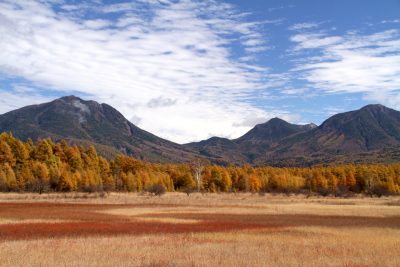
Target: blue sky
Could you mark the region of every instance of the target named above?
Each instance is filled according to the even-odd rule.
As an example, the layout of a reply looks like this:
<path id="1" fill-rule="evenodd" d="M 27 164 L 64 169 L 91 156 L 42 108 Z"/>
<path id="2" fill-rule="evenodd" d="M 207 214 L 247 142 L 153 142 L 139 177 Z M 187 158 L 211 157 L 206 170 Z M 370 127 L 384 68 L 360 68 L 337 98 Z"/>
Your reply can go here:
<path id="1" fill-rule="evenodd" d="M 371 103 L 380 103 L 400 110 L 400 0 L 372 1 L 268 1 L 254 0 L 250 1 L 140 0 L 132 1 L 0 0 L 0 114 L 26 105 L 45 102 L 64 95 L 74 95 L 112 105 L 138 126 L 162 137 L 181 143 L 205 139 L 214 136 L 235 138 L 243 134 L 256 124 L 264 122 L 273 117 L 280 117 L 293 123 L 319 123 L 335 113 L 356 109 Z"/>

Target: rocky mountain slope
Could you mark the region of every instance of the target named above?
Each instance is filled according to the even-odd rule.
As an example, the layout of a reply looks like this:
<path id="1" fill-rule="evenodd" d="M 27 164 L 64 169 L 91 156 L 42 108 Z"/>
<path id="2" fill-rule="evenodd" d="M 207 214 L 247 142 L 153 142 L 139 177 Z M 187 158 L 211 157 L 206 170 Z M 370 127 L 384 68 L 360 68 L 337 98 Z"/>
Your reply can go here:
<path id="1" fill-rule="evenodd" d="M 80 144 L 94 144 L 101 154 L 111 157 L 121 152 L 141 159 L 158 162 L 183 162 L 195 156 L 194 153 L 177 144 L 158 137 L 137 127 L 127 120 L 122 114 L 112 107 L 106 104 L 100 104 L 94 101 L 86 101 L 74 96 L 66 96 L 48 103 L 29 106 L 0 115 L 0 132 L 12 132 L 15 136 L 24 140 L 30 138 L 33 140 L 40 138 L 51 138 L 55 140 L 65 139 Z"/>
<path id="2" fill-rule="evenodd" d="M 368 105 L 358 110 L 334 115 L 319 126 L 313 124 L 305 125 L 295 125 L 276 118 L 272 119 L 266 123 L 258 125 L 240 138 L 233 140 L 224 140 L 224 144 L 231 144 L 227 147 L 223 147 L 214 141 L 219 139 L 215 137 L 205 141 L 187 144 L 186 146 L 202 154 L 220 158 L 232 162 L 241 163 L 245 162 L 260 165 L 298 166 L 336 162 L 388 162 L 400 159 L 397 152 L 400 146 L 400 112 L 381 105 Z"/>
<path id="3" fill-rule="evenodd" d="M 244 164 L 286 166 L 304 166 L 316 164 L 351 162 L 391 162 L 400 160 L 400 112 L 381 105 L 369 105 L 357 110 L 335 115 L 328 119 L 319 126 L 313 124 L 303 125 L 292 124 L 278 118 L 274 118 L 262 124 L 257 125 L 241 137 L 231 140 L 225 138 L 215 137 L 203 141 L 180 145 L 158 137 L 135 126 L 114 108 L 106 104 L 100 104 L 94 101 L 86 101 L 74 96 L 68 96 L 43 104 L 29 106 L 0 115 L 0 132 L 12 132 L 15 136 L 24 140 L 50 137 L 54 140 L 66 139 L 71 142 L 85 145 L 94 144 L 100 153 L 110 158 L 120 153 L 124 153 L 145 160 L 156 162 L 186 162 L 196 157 L 204 157 L 217 164 Z"/>

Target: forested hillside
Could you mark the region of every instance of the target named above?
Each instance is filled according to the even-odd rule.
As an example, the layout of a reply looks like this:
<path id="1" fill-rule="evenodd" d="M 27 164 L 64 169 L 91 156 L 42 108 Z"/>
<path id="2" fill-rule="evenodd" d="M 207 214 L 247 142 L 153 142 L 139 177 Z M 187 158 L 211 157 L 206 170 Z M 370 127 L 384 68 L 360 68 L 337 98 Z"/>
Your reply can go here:
<path id="1" fill-rule="evenodd" d="M 49 139 L 42 139 L 35 143 L 30 140 L 23 142 L 8 133 L 1 133 L 0 138 L 0 191 L 35 192 L 66 191 L 125 191 L 130 192 L 147 190 L 153 186 L 157 185 L 168 191 L 182 191 L 189 192 L 196 189 L 194 164 L 159 164 L 142 161 L 129 156 L 121 155 L 110 161 L 98 155 L 94 147 L 72 146 L 65 141 L 55 143 Z M 387 193 L 400 193 L 400 163 L 387 165 L 345 165 L 324 167 L 320 166 L 309 168 L 283 168 L 240 166 L 230 166 L 226 167 L 211 165 L 202 165 L 200 187 L 202 191 L 213 192 L 238 192 L 242 191 L 261 192 L 293 192 L 329 194 L 341 195 L 354 192 L 379 195 Z"/>
<path id="2" fill-rule="evenodd" d="M 138 127 L 125 118 L 121 113 L 111 106 L 93 101 L 86 101 L 74 96 L 65 96 L 50 102 L 37 105 L 28 106 L 15 110 L 0 115 L 0 132 L 11 132 L 17 137 L 25 141 L 29 139 L 36 140 L 40 138 L 52 138 L 52 140 L 67 140 L 72 143 L 80 145 L 91 145 L 95 146 L 98 152 L 104 156 L 110 159 L 121 153 L 152 162 L 184 162 L 196 156 L 193 152 L 183 148 L 179 145 L 156 136 Z"/>

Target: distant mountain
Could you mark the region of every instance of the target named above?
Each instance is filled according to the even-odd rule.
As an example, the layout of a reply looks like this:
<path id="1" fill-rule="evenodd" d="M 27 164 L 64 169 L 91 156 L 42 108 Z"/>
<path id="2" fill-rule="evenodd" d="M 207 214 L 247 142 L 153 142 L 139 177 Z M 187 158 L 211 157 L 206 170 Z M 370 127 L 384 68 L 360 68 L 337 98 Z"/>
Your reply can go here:
<path id="1" fill-rule="evenodd" d="M 231 140 L 223 138 L 215 137 L 199 142 L 191 143 L 184 145 L 188 148 L 196 151 L 205 156 L 218 158 L 222 161 L 241 164 L 246 163 L 252 163 L 255 159 L 264 154 L 273 146 L 280 142 L 284 138 L 313 129 L 316 125 L 312 124 L 304 125 L 299 125 L 291 124 L 279 118 L 274 118 L 265 123 L 257 125 L 243 136 L 237 139 Z"/>
<path id="2" fill-rule="evenodd" d="M 291 124 L 278 118 L 272 119 L 266 123 L 257 125 L 243 136 L 233 140 L 223 139 L 216 137 L 200 142 L 185 145 L 205 156 L 212 156 L 228 162 L 240 164 L 247 163 L 258 165 L 291 166 L 302 166 L 340 162 L 344 163 L 353 162 L 391 162 L 400 160 L 400 112 L 381 105 L 369 105 L 358 110 L 334 115 L 319 126 L 314 124 L 302 125 Z"/>
<path id="3" fill-rule="evenodd" d="M 239 144 L 243 143 L 260 144 L 266 145 L 270 146 L 279 141 L 289 136 L 315 128 L 316 126 L 315 124 L 299 125 L 289 123 L 281 119 L 277 118 L 273 118 L 267 122 L 262 124 L 257 125 L 243 136 L 233 141 Z"/>
<path id="4" fill-rule="evenodd" d="M 179 145 L 156 136 L 139 128 L 124 118 L 122 114 L 112 107 L 106 104 L 100 104 L 94 101 L 86 101 L 74 96 L 66 96 L 48 103 L 29 106 L 0 115 L 0 132 L 11 131 L 15 136 L 24 140 L 30 138 L 33 140 L 40 138 L 51 138 L 55 140 L 65 139 L 80 144 L 94 144 L 101 154 L 111 157 L 121 152 L 145 160 L 160 162 L 184 162 L 195 156 L 192 152 Z"/>
<path id="5" fill-rule="evenodd" d="M 369 105 L 359 110 L 335 115 L 323 123 L 314 134 L 315 136 L 309 136 L 313 138 L 317 137 L 320 141 L 321 136 L 326 135 L 331 136 L 325 140 L 321 140 L 319 144 L 323 150 L 330 152 L 336 151 L 338 153 L 369 151 L 400 144 L 400 112 L 381 105 Z"/>
<path id="6" fill-rule="evenodd" d="M 225 165 L 228 164 L 244 164 L 248 162 L 248 160 L 245 155 L 242 154 L 238 145 L 233 141 L 225 138 L 217 137 L 212 137 L 203 141 L 184 144 L 183 146 L 191 150 L 195 151 L 201 155 L 208 158 L 214 159 L 213 161 L 217 163 Z"/>
<path id="7" fill-rule="evenodd" d="M 381 105 L 368 105 L 358 110 L 334 115 L 319 126 L 314 124 L 302 125 L 292 124 L 278 118 L 274 118 L 262 124 L 257 125 L 241 137 L 231 140 L 225 138 L 213 137 L 203 141 L 180 145 L 158 137 L 135 126 L 114 108 L 106 104 L 100 104 L 94 101 L 86 101 L 74 96 L 66 96 L 48 103 L 29 106 L 0 115 L 0 132 L 12 132 L 15 136 L 24 140 L 29 138 L 33 140 L 49 137 L 56 141 L 65 139 L 73 143 L 86 145 L 93 144 L 103 156 L 112 157 L 122 152 L 140 159 L 156 162 L 186 162 L 196 157 L 206 157 L 212 162 L 218 164 L 243 164 L 285 166 L 305 166 L 319 164 L 358 162 L 389 162 L 400 161 L 400 112 Z"/>
<path id="8" fill-rule="evenodd" d="M 400 146 L 400 112 L 381 105 L 368 105 L 358 110 L 335 115 L 328 119 L 318 127 L 306 132 L 285 139 L 276 146 L 266 153 L 266 157 L 262 157 L 257 160 L 260 163 L 270 162 L 271 158 L 277 160 L 298 157 L 318 157 L 323 159 L 348 155 L 351 162 L 350 154 L 354 160 L 361 155 L 370 152 L 377 152 L 383 149 L 393 149 Z"/>

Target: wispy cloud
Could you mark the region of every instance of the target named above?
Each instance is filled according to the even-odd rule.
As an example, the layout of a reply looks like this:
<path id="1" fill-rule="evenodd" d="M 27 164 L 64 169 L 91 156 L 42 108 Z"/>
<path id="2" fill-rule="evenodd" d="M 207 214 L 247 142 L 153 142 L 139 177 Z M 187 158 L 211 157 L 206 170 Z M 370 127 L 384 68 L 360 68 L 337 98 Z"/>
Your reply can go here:
<path id="1" fill-rule="evenodd" d="M 382 103 L 396 108 L 400 108 L 400 31 L 395 29 L 364 35 L 355 32 L 346 34 L 341 36 L 332 36 L 322 33 L 313 33 L 308 32 L 294 35 L 290 38 L 295 44 L 294 50 L 304 56 L 302 60 L 298 62 L 296 67 L 293 71 L 298 73 L 302 79 L 306 81 L 313 88 L 327 92 L 364 93 L 365 97 L 369 101 Z"/>
<path id="2" fill-rule="evenodd" d="M 250 21 L 247 13 L 241 13 L 232 5 L 216 1 L 190 1 L 144 0 L 107 5 L 97 1 L 77 5 L 72 1 L 44 1 L 5 0 L 0 3 L 0 73 L 16 78 L 20 77 L 40 87 L 62 92 L 78 92 L 96 100 L 106 102 L 118 108 L 127 118 L 131 118 L 143 128 L 161 136 L 179 142 L 198 140 L 211 135 L 235 137 L 249 129 L 244 125 L 250 115 L 267 119 L 280 114 L 271 114 L 245 103 L 240 100 L 243 96 L 249 95 L 263 87 L 267 68 L 234 59 L 232 47 L 237 47 L 242 59 L 251 58 L 268 47 L 259 26 L 264 22 Z M 11 103 L 21 106 L 26 102 L 17 100 L 21 93 L 2 86 L 1 94 Z M 35 102 L 47 99 L 38 88 L 30 94 L 35 96 Z M 15 108 L 13 104 L 8 104 L 0 112 Z M 29 97 L 29 93 L 25 91 L 25 96 Z"/>
<path id="3" fill-rule="evenodd" d="M 47 102 L 51 100 L 51 98 L 41 95 L 31 91 L 27 92 L 27 88 L 22 88 L 18 86 L 15 90 L 5 91 L 0 91 L 0 114 L 2 114 L 20 107 L 25 106 Z M 24 91 L 19 91 L 22 89 Z"/>
<path id="4" fill-rule="evenodd" d="M 381 24 L 394 23 L 400 23 L 400 19 L 395 19 L 393 20 L 383 20 L 382 19 Z"/>
<path id="5" fill-rule="evenodd" d="M 321 23 L 311 22 L 306 22 L 302 23 L 298 23 L 293 25 L 289 27 L 289 30 L 296 31 L 309 29 L 313 28 L 317 28 L 320 24 Z"/>
<path id="6" fill-rule="evenodd" d="M 269 12 L 273 12 L 278 11 L 284 9 L 294 8 L 296 6 L 294 5 L 283 5 L 285 6 L 280 6 L 272 7 L 268 9 Z"/>
<path id="7" fill-rule="evenodd" d="M 295 50 L 307 49 L 318 48 L 328 47 L 335 44 L 339 43 L 343 41 L 343 38 L 339 36 L 326 36 L 325 34 L 315 33 L 304 33 L 302 34 L 298 34 L 291 37 L 290 40 L 297 43 Z"/>

